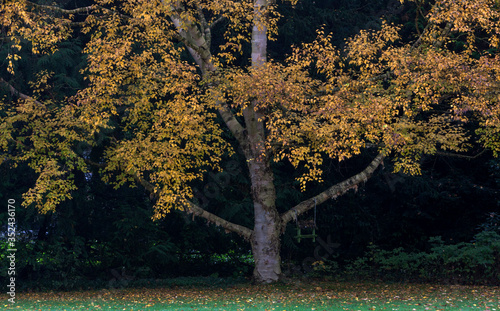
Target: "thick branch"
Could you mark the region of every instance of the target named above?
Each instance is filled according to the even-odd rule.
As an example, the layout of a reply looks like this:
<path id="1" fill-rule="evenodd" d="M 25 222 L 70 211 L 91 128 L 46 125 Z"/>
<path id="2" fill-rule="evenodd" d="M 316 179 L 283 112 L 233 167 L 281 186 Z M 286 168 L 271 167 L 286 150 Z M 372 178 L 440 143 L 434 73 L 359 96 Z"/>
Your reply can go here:
<path id="1" fill-rule="evenodd" d="M 209 28 L 212 29 L 216 26 L 215 25 L 225 19 L 225 17 L 223 16 L 221 16 L 219 17 L 211 23 L 210 22 Z"/>
<path id="2" fill-rule="evenodd" d="M 453 157 L 460 158 L 468 160 L 473 160 L 483 155 L 488 149 L 483 149 L 483 150 L 475 155 L 471 156 L 458 154 L 454 153 L 448 152 L 437 151 L 436 154 L 442 156 L 449 157 Z"/>
<path id="3" fill-rule="evenodd" d="M 252 234 L 252 230 L 248 228 L 228 221 L 214 214 L 207 211 L 195 204 L 187 200 L 186 212 L 191 213 L 197 216 L 204 218 L 210 222 L 214 223 L 218 226 L 220 226 L 229 231 L 234 232 L 240 235 L 247 240 L 249 240 Z M 137 174 L 134 174 L 133 177 L 137 183 L 141 184 L 149 193 L 153 196 L 155 192 L 155 186 Z"/>
<path id="4" fill-rule="evenodd" d="M 200 47 L 198 46 L 179 31 L 181 33 L 179 34 L 174 35 L 174 38 L 178 40 L 184 44 L 185 45 L 192 56 L 197 65 L 201 68 L 204 68 L 202 67 L 203 63 L 203 60 L 201 56 L 200 56 L 202 52 Z"/>
<path id="5" fill-rule="evenodd" d="M 135 181 L 143 186 L 150 194 L 150 198 L 154 198 L 155 196 L 155 186 L 143 178 L 138 174 L 134 174 L 133 177 Z"/>
<path id="6" fill-rule="evenodd" d="M 122 17 L 129 19 L 132 17 L 112 10 L 98 5 L 94 5 L 83 7 L 72 9 L 64 9 L 57 6 L 45 5 L 37 4 L 30 1 L 25 1 L 29 4 L 35 7 L 55 11 L 64 14 L 76 14 L 80 13 L 89 14 L 89 12 L 95 9 L 100 9 L 109 13 L 113 13 L 118 14 Z"/>
<path id="7" fill-rule="evenodd" d="M 237 140 L 240 145 L 243 148 L 247 139 L 245 130 L 238 120 L 234 116 L 228 108 L 224 107 L 222 103 L 218 102 L 217 104 L 219 113 L 221 116 L 224 122 L 233 135 Z"/>
<path id="8" fill-rule="evenodd" d="M 207 47 L 210 48 L 211 46 L 211 29 L 208 24 L 202 9 L 201 7 L 197 6 L 197 8 L 198 14 L 200 18 L 200 22 L 204 35 L 205 39 L 207 43 Z"/>
<path id="9" fill-rule="evenodd" d="M 302 202 L 281 215 L 283 229 L 286 225 L 286 224 L 297 216 L 302 214 L 314 207 L 316 205 L 323 203 L 332 197 L 334 199 L 342 195 L 351 189 L 356 189 L 359 184 L 367 181 L 382 162 L 385 156 L 384 154 L 380 153 L 363 171 L 329 188 L 316 196 Z"/>
<path id="10" fill-rule="evenodd" d="M 433 44 L 433 46 L 437 48 L 441 48 L 445 42 L 446 41 L 446 37 L 450 34 L 452 26 L 453 26 L 451 22 L 448 22 L 445 27 L 440 34 L 440 38 L 436 38 L 436 40 Z"/>
<path id="11" fill-rule="evenodd" d="M 202 75 L 205 75 L 210 72 L 214 72 L 215 68 L 211 62 L 211 57 L 210 48 L 208 45 L 204 35 L 200 31 L 196 25 L 190 23 L 188 24 L 183 22 L 179 16 L 174 14 L 170 16 L 170 17 L 178 32 L 180 36 L 180 40 L 187 46 L 188 50 L 192 56 L 202 72 Z"/>
<path id="12" fill-rule="evenodd" d="M 17 96 L 22 99 L 28 101 L 32 101 L 38 105 L 43 107 L 44 105 L 40 102 L 29 96 L 20 92 L 16 89 L 10 84 L 2 78 L 0 76 L 0 83 L 2 83 L 6 85 L 10 92 L 12 96 Z"/>
<path id="13" fill-rule="evenodd" d="M 61 7 L 45 5 L 34 3 L 30 1 L 26 1 L 26 3 L 38 8 L 48 9 L 50 10 L 59 12 L 65 14 L 89 13 L 89 11 L 95 8 L 95 6 L 89 6 L 77 8 L 69 10 L 60 8 Z"/>
<path id="14" fill-rule="evenodd" d="M 177 29 L 178 34 L 178 39 L 185 44 L 193 58 L 200 68 L 203 76 L 216 71 L 216 67 L 212 64 L 209 41 L 210 27 L 205 26 L 205 34 L 202 34 L 195 25 L 184 25 L 178 14 L 172 14 L 170 18 Z M 226 106 L 221 102 L 217 102 L 218 111 L 228 128 L 239 142 L 240 146 L 245 146 L 245 132 L 243 127 Z M 202 23 L 206 25 L 206 21 L 202 20 Z M 198 13 L 203 15 L 203 11 Z"/>
<path id="15" fill-rule="evenodd" d="M 205 210 L 197 205 L 193 203 L 188 201 L 188 207 L 186 208 L 187 212 L 191 213 L 197 216 L 204 218 L 210 222 L 214 223 L 219 226 L 220 226 L 229 231 L 234 232 L 242 236 L 246 240 L 250 240 L 251 236 L 253 232 L 252 230 L 246 227 L 232 223 L 220 217 Z"/>

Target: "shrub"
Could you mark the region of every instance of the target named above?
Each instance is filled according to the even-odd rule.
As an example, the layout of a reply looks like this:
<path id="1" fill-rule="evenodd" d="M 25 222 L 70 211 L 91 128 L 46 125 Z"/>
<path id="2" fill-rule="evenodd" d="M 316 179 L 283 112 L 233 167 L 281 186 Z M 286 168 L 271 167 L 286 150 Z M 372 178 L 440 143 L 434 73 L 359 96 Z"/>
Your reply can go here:
<path id="1" fill-rule="evenodd" d="M 399 248 L 389 251 L 381 249 L 374 245 L 370 246 L 366 256 L 357 259 L 345 267 L 345 273 L 351 277 L 362 278 L 370 277 L 390 281 L 411 281 L 438 282 L 472 284 L 489 284 L 496 285 L 500 284 L 500 235 L 495 231 L 483 231 L 474 237 L 473 242 L 447 245 L 442 241 L 441 237 L 434 237 L 429 240 L 432 246 L 430 252 L 405 252 L 403 248 Z"/>

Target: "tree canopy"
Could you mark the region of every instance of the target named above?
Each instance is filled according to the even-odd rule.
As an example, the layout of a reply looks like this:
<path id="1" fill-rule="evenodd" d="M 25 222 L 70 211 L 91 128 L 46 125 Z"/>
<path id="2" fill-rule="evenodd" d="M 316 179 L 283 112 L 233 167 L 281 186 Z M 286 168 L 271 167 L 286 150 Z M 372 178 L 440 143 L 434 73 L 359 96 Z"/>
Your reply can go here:
<path id="1" fill-rule="evenodd" d="M 341 195 L 366 181 L 387 156 L 395 160 L 395 170 L 418 175 L 421 156 L 443 151 L 464 153 L 473 144 L 480 144 L 497 154 L 500 150 L 500 104 L 499 12 L 498 0 L 462 0 L 414 1 L 425 27 L 406 37 L 401 36 L 401 26 L 384 21 L 378 30 L 362 30 L 340 47 L 335 46 L 331 35 L 319 28 L 313 40 L 293 47 L 292 52 L 284 61 L 267 59 L 267 42 L 276 38 L 280 16 L 278 6 L 288 4 L 265 0 L 243 1 L 187 1 L 97 0 L 68 9 L 64 2 L 50 6 L 41 1 L 6 1 L 0 7 L 4 44 L 9 45 L 0 80 L 11 100 L 3 100 L 0 144 L 3 152 L 2 161 L 12 165 L 26 161 L 38 175 L 36 183 L 24 196 L 24 205 L 36 204 L 41 211 L 53 210 L 75 190 L 75 171 L 89 172 L 89 166 L 99 167 L 106 181 L 119 186 L 135 182 L 147 189 L 155 200 L 155 218 L 163 217 L 173 208 L 182 209 L 239 234 L 251 242 L 256 264 L 254 277 L 261 282 L 276 281 L 280 274 L 279 237 L 288 222 L 316 205 Z M 208 169 L 219 170 L 222 156 L 240 152 L 246 160 L 254 206 L 254 229 L 232 223 L 202 208 L 193 201 L 192 181 L 201 180 Z M 309 182 L 322 180 L 322 165 L 327 157 L 343 161 L 364 151 L 371 153 L 373 160 L 363 171 L 280 214 L 277 209 L 271 162 L 284 161 L 305 169 L 297 179 L 304 190 Z M 17 86 L 16 78 L 21 74 L 17 67 L 27 48 L 34 58 L 57 52 L 74 35 L 82 38 L 87 66 L 81 71 L 86 85 L 71 94 L 53 97 L 54 72 L 39 71 L 29 85 Z M 88 157 L 97 146 L 104 150 L 96 161 Z M 249 52 L 249 61 L 240 59 Z"/>

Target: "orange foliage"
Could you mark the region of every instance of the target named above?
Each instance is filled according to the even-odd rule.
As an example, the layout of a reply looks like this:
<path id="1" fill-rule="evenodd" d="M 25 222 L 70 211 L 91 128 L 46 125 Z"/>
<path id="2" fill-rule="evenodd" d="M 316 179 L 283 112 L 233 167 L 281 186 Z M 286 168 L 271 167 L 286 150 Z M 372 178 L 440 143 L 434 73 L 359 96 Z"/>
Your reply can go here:
<path id="1" fill-rule="evenodd" d="M 107 178 L 120 185 L 132 180 L 149 182 L 158 198 L 156 205 L 159 217 L 192 196 L 190 182 L 201 178 L 207 167 L 217 168 L 222 155 L 230 150 L 217 119 L 217 112 L 235 134 L 243 123 L 233 127 L 234 116 L 240 116 L 250 107 L 256 112 L 260 123 L 266 130 L 262 139 L 264 155 L 278 161 L 287 159 L 295 166 L 303 165 L 309 170 L 299 178 L 303 189 L 308 181 L 321 180 L 323 155 L 342 160 L 353 157 L 369 146 L 394 156 L 397 170 L 414 174 L 419 173 L 419 161 L 423 154 L 435 154 L 439 149 L 463 152 L 471 141 L 462 126 L 471 119 L 478 120 L 480 127 L 477 132 L 483 145 L 498 154 L 500 150 L 500 57 L 478 48 L 479 35 L 486 38 L 490 49 L 498 51 L 500 13 L 497 0 L 437 0 L 426 17 L 428 25 L 422 35 L 411 43 L 402 43 L 397 26 L 384 23 L 379 31 L 363 31 L 346 41 L 345 49 L 341 50 L 332 45 L 330 36 L 319 29 L 316 40 L 296 47 L 285 63 L 269 61 L 262 67 L 238 68 L 232 63 L 242 51 L 242 43 L 251 41 L 251 30 L 257 16 L 265 16 L 255 27 L 267 30 L 269 36 L 276 35 L 278 15 L 273 5 L 259 7 L 252 1 L 203 1 L 99 0 L 89 13 L 82 29 L 92 37 L 85 50 L 89 63 L 84 72 L 89 84 L 72 99 L 71 109 L 62 104 L 62 112 L 54 112 L 39 125 L 51 129 L 63 123 L 91 134 L 116 126 L 116 119 L 129 135 L 114 142 L 103 159 Z M 1 5 L 1 23 L 8 31 L 14 51 L 21 48 L 20 37 L 32 41 L 33 53 L 50 53 L 57 49 L 57 44 L 71 36 L 70 26 L 73 16 L 55 8 L 40 7 L 25 1 L 11 1 Z M 58 185 L 60 178 L 45 178 L 65 175 L 68 170 L 47 153 L 55 148 L 59 158 L 62 151 L 55 147 L 26 149 L 17 160 L 28 160 L 41 175 L 38 183 L 26 196 L 26 204 L 38 203 L 42 210 L 54 209 L 54 200 L 47 200 L 48 193 L 59 192 L 58 200 L 66 198 L 74 187 Z M 32 131 L 25 137 L 21 134 L 13 135 L 15 119 L 27 121 L 44 108 L 20 100 L 16 112 L 4 105 L 3 109 L 12 111 L 2 121 L 1 145 L 6 152 L 15 139 L 50 143 L 50 135 Z M 211 45 L 211 29 L 222 17 L 228 24 L 221 45 L 215 49 Z M 466 35 L 467 47 L 456 53 L 448 48 L 453 33 Z M 63 136 L 70 140 L 86 140 L 69 130 Z M 14 52 L 9 58 L 10 63 L 17 60 Z M 70 159 L 82 166 L 75 154 Z M 9 64 L 8 72 L 15 73 Z"/>

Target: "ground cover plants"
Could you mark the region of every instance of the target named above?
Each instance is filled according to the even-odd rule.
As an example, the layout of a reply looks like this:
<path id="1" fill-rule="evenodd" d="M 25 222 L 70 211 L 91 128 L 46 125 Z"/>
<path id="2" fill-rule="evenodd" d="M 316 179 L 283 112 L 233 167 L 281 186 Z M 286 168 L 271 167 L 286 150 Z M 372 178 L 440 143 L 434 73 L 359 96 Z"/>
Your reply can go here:
<path id="1" fill-rule="evenodd" d="M 90 291 L 18 293 L 16 305 L 3 300 L 0 305 L 3 310 L 492 310 L 500 310 L 500 287 L 445 285 L 423 285 L 419 284 L 344 282 L 304 281 L 294 280 L 289 282 L 269 285 L 254 285 L 247 283 L 236 284 L 229 286 L 177 286 L 157 288 L 113 289 L 94 290 Z"/>

